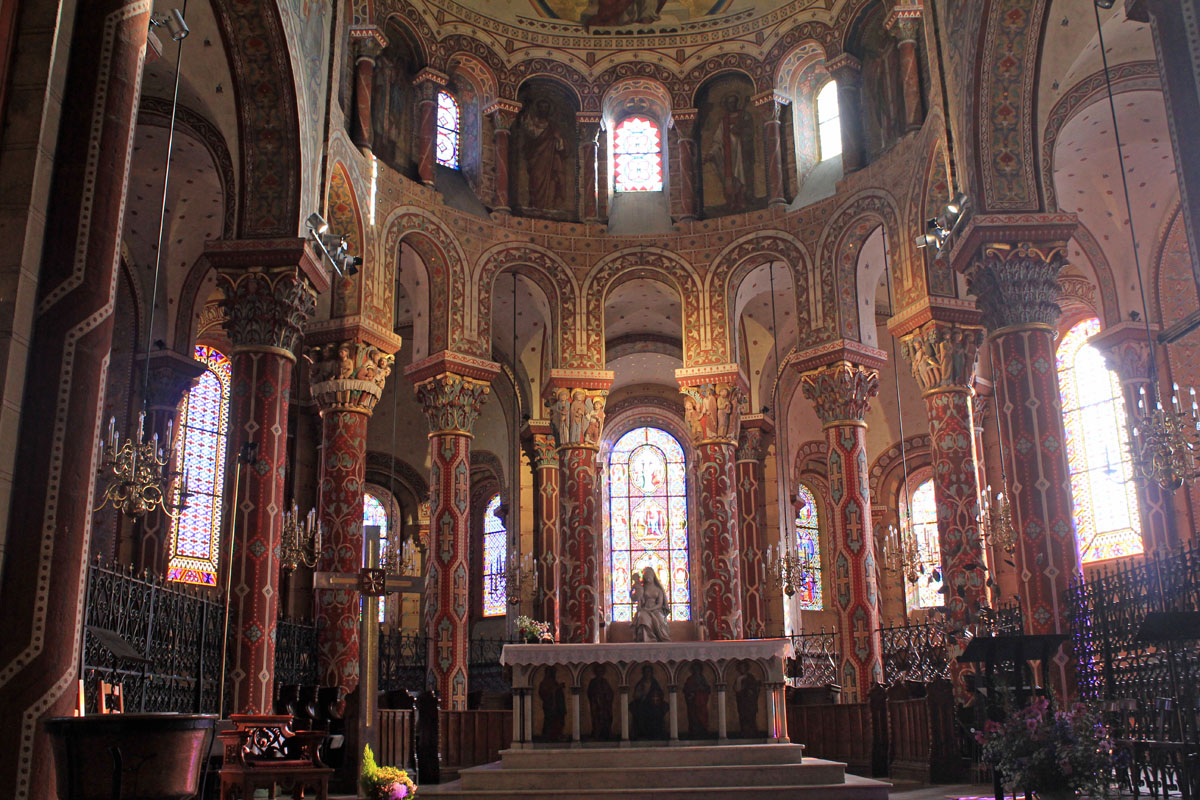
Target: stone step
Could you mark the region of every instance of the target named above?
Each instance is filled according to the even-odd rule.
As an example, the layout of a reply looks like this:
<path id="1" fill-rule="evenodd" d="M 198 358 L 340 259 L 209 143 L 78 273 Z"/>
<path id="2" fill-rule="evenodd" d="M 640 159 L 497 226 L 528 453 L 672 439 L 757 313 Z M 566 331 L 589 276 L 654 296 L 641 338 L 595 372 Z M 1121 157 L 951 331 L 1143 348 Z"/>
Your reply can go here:
<path id="1" fill-rule="evenodd" d="M 528 788 L 488 790 L 465 790 L 459 780 L 448 784 L 420 787 L 420 797 L 436 797 L 445 800 L 524 800 L 528 798 L 544 798 L 548 800 L 605 800 L 610 797 L 620 800 L 711 800 L 714 789 L 707 787 L 610 788 L 606 783 L 599 783 L 590 788 L 567 790 L 557 788 L 539 789 Z M 791 785 L 745 785 L 720 787 L 725 796 L 755 800 L 887 800 L 889 784 L 847 774 L 844 783 L 797 786 Z"/>
<path id="2" fill-rule="evenodd" d="M 845 764 L 806 758 L 803 763 L 751 765 L 740 764 L 676 765 L 669 758 L 669 752 L 658 765 L 607 767 L 524 769 L 514 769 L 505 764 L 496 763 L 463 770 L 459 776 L 464 790 L 506 790 L 555 788 L 566 791 L 585 790 L 602 785 L 614 789 L 685 788 L 694 787 L 736 787 L 752 784 L 779 786 L 827 785 L 843 783 Z"/>
<path id="3" fill-rule="evenodd" d="M 664 765 L 678 766 L 701 765 L 780 765 L 801 763 L 804 746 L 799 744 L 743 744 L 739 745 L 708 745 L 665 747 L 659 746 L 635 746 L 628 748 L 586 748 L 512 749 L 501 751 L 501 759 L 505 769 L 623 768 Z"/>

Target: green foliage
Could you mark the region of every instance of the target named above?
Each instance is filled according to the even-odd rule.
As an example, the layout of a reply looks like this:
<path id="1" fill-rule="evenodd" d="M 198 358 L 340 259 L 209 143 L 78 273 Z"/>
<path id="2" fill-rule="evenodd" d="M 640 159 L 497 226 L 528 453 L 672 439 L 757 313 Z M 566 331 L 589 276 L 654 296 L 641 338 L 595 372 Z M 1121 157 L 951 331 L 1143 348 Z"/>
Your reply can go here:
<path id="1" fill-rule="evenodd" d="M 367 800 L 410 800 L 415 797 L 417 790 L 415 783 L 410 779 L 406 771 L 393 766 L 378 766 L 370 746 L 365 746 L 360 777 L 360 786 Z"/>

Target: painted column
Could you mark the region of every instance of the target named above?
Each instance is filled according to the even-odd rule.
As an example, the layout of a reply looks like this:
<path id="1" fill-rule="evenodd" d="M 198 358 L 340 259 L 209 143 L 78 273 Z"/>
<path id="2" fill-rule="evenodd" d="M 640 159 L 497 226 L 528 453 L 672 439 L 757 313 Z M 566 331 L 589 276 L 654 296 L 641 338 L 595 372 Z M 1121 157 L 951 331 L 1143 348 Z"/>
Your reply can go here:
<path id="1" fill-rule="evenodd" d="M 600 585 L 602 521 L 598 456 L 604 421 L 604 403 L 614 373 L 602 370 L 552 370 L 547 386 L 547 403 L 551 411 L 551 422 L 558 445 L 560 504 L 560 630 L 559 642 L 590 643 L 598 641 L 601 609 Z"/>
<path id="2" fill-rule="evenodd" d="M 373 38 L 359 42 L 354 64 L 353 104 L 350 133 L 351 139 L 356 146 L 368 150 L 373 149 L 372 101 L 373 100 L 375 59 L 381 49 L 378 42 Z"/>
<path id="3" fill-rule="evenodd" d="M 1108 367 L 1118 375 L 1122 385 L 1127 421 L 1131 428 L 1135 426 L 1143 390 L 1148 402 L 1154 402 L 1150 371 L 1151 352 L 1144 323 L 1124 321 L 1106 328 L 1089 341 L 1104 355 Z M 1142 479 L 1135 474 L 1139 508 L 1144 546 L 1148 552 L 1169 551 L 1179 545 L 1172 496 L 1160 487 L 1156 481 Z M 1158 325 L 1151 325 L 1151 331 L 1157 335 Z"/>
<path id="4" fill-rule="evenodd" d="M 511 214 L 509 162 L 510 156 L 511 127 L 520 109 L 520 104 L 509 101 L 497 100 L 487 110 L 493 121 L 494 180 L 495 202 L 493 211 L 503 214 Z"/>
<path id="5" fill-rule="evenodd" d="M 801 387 L 805 397 L 812 401 L 826 433 L 832 546 L 829 562 L 832 573 L 832 606 L 836 613 L 842 661 L 839 667 L 839 677 L 848 702 L 866 702 L 870 689 L 883 681 L 879 628 L 880 608 L 869 486 L 865 417 L 871 400 L 879 394 L 878 368 L 886 361 L 883 352 L 847 341 L 838 351 L 824 348 L 809 358 L 800 358 Z"/>
<path id="6" fill-rule="evenodd" d="M 754 102 L 762 110 L 765 164 L 768 194 L 768 204 L 772 206 L 785 204 L 783 174 L 783 158 L 780 115 L 783 107 L 788 104 L 787 99 L 777 95 L 773 90 L 754 97 Z"/>
<path id="7" fill-rule="evenodd" d="M 344 575 L 357 573 L 365 565 L 362 521 L 368 422 L 394 364 L 394 352 L 399 349 L 398 337 L 391 335 L 364 337 L 361 331 L 344 329 L 309 334 L 309 351 L 311 391 L 322 420 L 322 443 L 318 482 L 318 514 L 323 529 L 322 550 L 317 571 Z M 315 614 L 318 636 L 319 666 L 323 686 L 341 686 L 348 694 L 359 684 L 359 592 L 346 588 L 317 588 L 315 600 Z"/>
<path id="8" fill-rule="evenodd" d="M 898 42 L 897 48 L 905 113 L 905 130 L 913 130 L 921 127 L 923 120 L 923 110 L 921 84 L 918 59 L 917 37 L 920 31 L 922 9 L 919 5 L 915 7 L 897 8 L 893 10 L 886 21 L 885 26 Z"/>
<path id="9" fill-rule="evenodd" d="M 698 113 L 696 109 L 680 109 L 673 112 L 672 116 L 677 134 L 679 153 L 679 174 L 671 176 L 678 179 L 680 190 L 680 221 L 694 221 L 697 217 L 697 189 L 698 179 L 697 148 L 694 129 Z"/>
<path id="10" fill-rule="evenodd" d="M 901 350 L 924 394 L 929 422 L 934 494 L 936 506 L 952 678 L 956 696 L 964 702 L 969 696 L 963 680 L 964 668 L 956 661 L 987 603 L 985 560 L 980 524 L 980 494 L 978 466 L 975 457 L 975 428 L 972 416 L 972 396 L 978 350 L 985 336 L 982 327 L 935 318 L 921 321 L 928 313 L 911 320 L 905 328 L 893 328 L 893 334 L 901 336 Z M 972 309 L 957 315 L 971 321 L 979 319 Z"/>
<path id="11" fill-rule="evenodd" d="M 146 407 L 149 413 L 147 422 L 150 432 L 158 434 L 160 442 L 166 442 L 168 429 L 176 436 L 175 426 L 180 403 L 205 370 L 205 366 L 191 357 L 168 350 L 153 352 L 149 358 L 149 377 Z M 135 565 L 141 570 L 149 570 L 155 574 L 165 577 L 170 553 L 170 517 L 161 510 L 155 510 L 136 522 L 134 530 Z M 143 355 L 142 368 L 147 368 Z"/>
<path id="12" fill-rule="evenodd" d="M 433 185 L 435 177 L 436 155 L 436 127 L 437 91 L 448 84 L 448 76 L 431 68 L 423 68 L 413 80 L 418 91 L 417 114 L 417 142 L 416 157 L 419 179 L 423 184 Z"/>
<path id="13" fill-rule="evenodd" d="M 743 403 L 746 393 L 745 385 L 737 365 L 676 369 L 676 377 L 684 394 L 685 418 L 691 433 L 696 454 L 698 481 L 697 529 L 700 547 L 699 577 L 701 624 L 708 640 L 742 639 L 744 629 L 742 602 L 742 551 L 739 530 L 738 494 L 735 476 L 736 451 Z"/>
<path id="14" fill-rule="evenodd" d="M 280 553 L 286 492 L 288 417 L 294 367 L 305 321 L 315 312 L 317 291 L 328 288 L 328 275 L 301 239 L 286 240 L 287 247 L 269 248 L 283 243 L 211 242 L 205 256 L 216 269 L 227 315 L 225 327 L 231 342 L 232 394 L 228 464 L 233 464 L 243 443 L 257 443 L 257 463 L 242 470 L 234 516 L 234 534 L 231 573 L 230 647 L 232 666 L 229 676 L 233 713 L 271 714 L 274 697 L 274 656 L 279 599 Z M 267 267 L 250 269 L 241 266 L 251 260 Z"/>
<path id="15" fill-rule="evenodd" d="M 1023 244 L 985 244 L 966 270 L 969 291 L 975 295 L 990 337 L 991 354 L 998 382 L 995 388 L 1000 418 L 999 436 L 1003 437 L 1014 527 L 1020 534 L 1014 561 L 1022 581 L 1020 598 L 1027 634 L 1069 634 L 1065 594 L 1071 580 L 1081 572 L 1074 525 L 1062 411 L 1056 369 L 1058 275 L 1066 261 L 1061 243 L 1043 245 Z M 1073 693 L 1073 669 L 1068 655 L 1061 655 L 1050 673 L 1061 698 Z"/>
<path id="16" fill-rule="evenodd" d="M 100 0 L 80 6 L 71 40 L 55 163 L 73 167 L 54 169 L 36 300 L 28 310 L 34 317 L 20 428 L 15 439 L 21 467 L 13 474 L 13 497 L 5 545 L 7 567 L 0 579 L 6 633 L 0 639 L 0 704 L 6 720 L 0 731 L 0 797 L 50 799 L 54 794 L 54 765 L 42 720 L 71 713 L 75 705 L 87 557 L 91 532 L 105 370 L 112 343 L 112 310 L 129 166 L 151 7 L 149 0 Z"/>
<path id="17" fill-rule="evenodd" d="M 826 63 L 828 71 L 837 83 L 843 150 L 842 154 L 843 170 L 845 174 L 855 171 L 866 165 L 862 119 L 861 91 L 862 87 L 861 62 L 849 53 L 843 53 Z"/>
<path id="18" fill-rule="evenodd" d="M 560 467 L 556 443 L 548 420 L 532 420 L 525 425 L 534 481 L 534 553 L 538 560 L 537 588 L 535 595 L 535 617 L 550 624 L 552 633 L 558 638 L 560 619 L 559 575 L 560 567 L 559 511 L 560 501 L 559 491 Z"/>
<path id="19" fill-rule="evenodd" d="M 742 416 L 740 436 L 735 465 L 739 530 L 741 538 L 744 633 L 747 638 L 760 638 L 766 636 L 766 592 L 763 556 L 766 550 L 767 534 L 764 461 L 773 431 L 773 425 L 765 415 L 756 414 Z"/>
<path id="20" fill-rule="evenodd" d="M 598 200 L 600 167 L 599 148 L 601 132 L 601 120 L 598 114 L 587 112 L 579 112 L 577 118 L 579 135 L 581 188 L 580 218 L 585 222 L 599 222 Z"/>
<path id="21" fill-rule="evenodd" d="M 427 638 L 427 681 L 436 689 L 446 710 L 467 710 L 467 668 L 469 624 L 469 594 L 470 446 L 473 426 L 490 390 L 489 383 L 499 372 L 498 364 L 445 351 L 410 365 L 404 372 L 413 382 L 430 426 L 430 545 L 426 560 L 425 589 L 425 631 Z"/>

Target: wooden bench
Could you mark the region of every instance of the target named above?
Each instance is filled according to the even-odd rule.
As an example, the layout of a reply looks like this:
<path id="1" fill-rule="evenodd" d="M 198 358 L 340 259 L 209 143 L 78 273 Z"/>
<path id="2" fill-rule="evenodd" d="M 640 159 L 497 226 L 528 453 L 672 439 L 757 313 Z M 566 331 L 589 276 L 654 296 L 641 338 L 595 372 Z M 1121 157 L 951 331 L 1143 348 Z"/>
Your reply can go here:
<path id="1" fill-rule="evenodd" d="M 324 766 L 319 757 L 318 750 L 326 735 L 325 731 L 293 731 L 291 715 L 230 715 L 235 728 L 219 733 L 223 751 L 223 764 L 220 771 L 221 800 L 253 800 L 255 789 L 264 788 L 273 800 L 279 787 L 291 793 L 293 798 L 315 797 L 319 800 L 328 800 L 328 780 L 334 769 Z"/>

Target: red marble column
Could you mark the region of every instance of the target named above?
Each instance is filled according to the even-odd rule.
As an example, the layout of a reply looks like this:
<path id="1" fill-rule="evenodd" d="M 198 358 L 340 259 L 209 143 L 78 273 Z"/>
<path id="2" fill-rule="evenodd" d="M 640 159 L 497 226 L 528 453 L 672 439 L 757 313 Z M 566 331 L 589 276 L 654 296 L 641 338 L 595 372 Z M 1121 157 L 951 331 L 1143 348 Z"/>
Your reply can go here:
<path id="1" fill-rule="evenodd" d="M 764 462 L 773 427 L 769 419 L 762 414 L 743 416 L 735 467 L 742 559 L 741 565 L 744 629 L 745 636 L 757 638 L 766 636 L 767 606 L 763 556 L 767 547 L 767 533 Z"/>
<path id="2" fill-rule="evenodd" d="M 429 683 L 437 690 L 444 709 L 466 710 L 468 685 L 467 664 L 469 641 L 469 595 L 470 447 L 472 429 L 488 393 L 490 381 L 499 373 L 498 364 L 444 351 L 407 367 L 405 373 L 413 382 L 430 426 L 430 544 L 426 559 L 424 611 Z"/>
<path id="3" fill-rule="evenodd" d="M 601 133 L 600 118 L 598 114 L 581 112 L 577 116 L 579 136 L 581 188 L 580 205 L 580 218 L 585 222 L 597 222 L 599 218 L 598 208 L 599 176 L 600 172 L 599 145 Z"/>
<path id="4" fill-rule="evenodd" d="M 923 122 L 923 110 L 921 84 L 918 59 L 917 38 L 919 32 L 922 12 L 919 7 L 914 9 L 896 10 L 892 13 L 887 21 L 887 28 L 898 41 L 897 49 L 901 78 L 905 117 L 905 130 L 913 130 L 920 127 Z"/>
<path id="5" fill-rule="evenodd" d="M 871 399 L 879 394 L 878 367 L 884 363 L 883 352 L 848 342 L 833 355 L 842 359 L 828 364 L 829 352 L 821 352 L 800 360 L 801 387 L 805 397 L 812 401 L 826 433 L 832 551 L 828 562 L 832 571 L 831 605 L 837 615 L 841 657 L 838 674 L 848 702 L 865 702 L 872 687 L 883 682 L 880 636 L 880 607 L 869 483 L 865 417 Z"/>
<path id="6" fill-rule="evenodd" d="M 1122 384 L 1127 420 L 1131 427 L 1137 425 L 1138 404 L 1144 390 L 1146 398 L 1153 398 L 1150 371 L 1151 351 L 1144 324 L 1126 321 L 1107 327 L 1089 341 L 1104 355 L 1108 367 L 1117 374 Z M 1147 551 L 1171 550 L 1179 544 L 1173 498 L 1154 481 L 1141 479 L 1135 475 L 1143 541 Z M 1151 330 L 1157 333 L 1158 325 L 1153 325 Z"/>
<path id="7" fill-rule="evenodd" d="M 604 420 L 604 402 L 613 373 L 601 370 L 552 370 L 547 386 L 546 402 L 551 412 L 551 422 L 558 446 L 560 505 L 559 525 L 560 579 L 560 641 L 576 643 L 598 642 L 602 601 L 600 587 L 602 520 L 598 455 Z"/>
<path id="8" fill-rule="evenodd" d="M 389 336 L 372 336 L 373 342 L 364 338 L 359 330 L 342 328 L 310 335 L 310 342 L 326 341 L 309 349 L 311 389 L 322 419 L 322 445 L 319 478 L 318 511 L 323 530 L 323 546 L 318 568 L 319 572 L 345 575 L 356 573 L 364 566 L 362 518 L 368 422 L 390 373 L 400 342 Z M 348 693 L 359 684 L 359 593 L 349 588 L 317 588 L 315 607 L 322 686 L 339 685 Z"/>
<path id="9" fill-rule="evenodd" d="M 985 560 L 981 530 L 979 472 L 975 456 L 975 429 L 972 413 L 972 395 L 978 350 L 985 332 L 978 326 L 927 318 L 926 314 L 911 319 L 907 329 L 893 328 L 893 334 L 901 335 L 902 350 L 925 397 L 930 429 L 934 494 L 936 503 L 947 628 L 950 635 L 951 674 L 956 696 L 965 701 L 969 695 L 962 676 L 966 670 L 956 661 L 987 603 Z M 978 314 L 960 312 L 961 316 L 977 319 Z"/>
<path id="10" fill-rule="evenodd" d="M 373 148 L 372 104 L 373 100 L 375 57 L 378 53 L 378 45 L 373 39 L 360 44 L 354 65 L 353 104 L 350 133 L 351 139 L 356 146 L 369 150 Z"/>
<path id="11" fill-rule="evenodd" d="M 45 249 L 38 279 L 29 359 L 17 447 L 20 467 L 13 476 L 13 498 L 6 542 L 6 567 L 0 580 L 5 632 L 0 639 L 0 754 L 0 797 L 49 800 L 55 793 L 54 764 L 41 722 L 49 717 L 71 714 L 75 704 L 87 555 L 90 537 L 106 360 L 112 346 L 112 308 L 127 181 L 151 4 L 143 0 L 99 0 L 81 5 L 76 17 L 63 99 L 49 209 L 45 223 Z"/>
<path id="12" fill-rule="evenodd" d="M 149 360 L 150 377 L 148 382 L 147 407 L 149 414 L 148 425 L 151 433 L 157 433 L 161 441 L 165 441 L 169 428 L 174 436 L 179 406 L 185 396 L 205 370 L 204 365 L 193 358 L 168 350 L 151 353 Z M 170 517 L 160 510 L 148 514 L 136 523 L 134 530 L 134 562 L 138 569 L 147 570 L 165 577 L 170 553 Z M 145 360 L 140 363 L 145 368 Z"/>
<path id="13" fill-rule="evenodd" d="M 1081 572 L 1075 533 L 1060 395 L 1055 366 L 1057 328 L 1059 317 L 1057 276 L 1065 262 L 1063 248 L 1056 244 L 985 245 L 967 269 L 968 289 L 975 295 L 990 335 L 991 354 L 998 383 L 995 388 L 1000 417 L 999 432 L 1006 444 L 1008 491 L 1019 541 L 1014 558 L 1022 581 L 1021 602 L 1027 634 L 1069 634 L 1065 594 L 1071 580 Z M 1073 663 L 1065 653 L 1055 663 L 1049 674 L 1060 697 L 1068 697 L 1074 689 Z"/>
<path id="14" fill-rule="evenodd" d="M 507 214 L 511 212 L 509 162 L 511 127 L 520 108 L 519 104 L 502 101 L 498 101 L 489 108 L 493 121 L 494 177 L 495 204 L 493 210 L 499 213 Z"/>
<path id="15" fill-rule="evenodd" d="M 426 67 L 414 78 L 414 84 L 417 88 L 419 97 L 416 108 L 417 129 L 416 144 L 416 157 L 418 176 L 423 184 L 433 185 L 435 177 L 436 155 L 436 126 L 437 94 L 440 88 L 448 84 L 448 76 Z"/>
<path id="16" fill-rule="evenodd" d="M 862 87 L 861 64 L 858 59 L 846 52 L 831 60 L 825 65 L 837 84 L 843 150 L 842 154 L 843 172 L 847 174 L 866 166 L 864 132 L 863 134 L 861 91 Z"/>
<path id="17" fill-rule="evenodd" d="M 554 634 L 558 637 L 560 621 L 560 594 L 559 590 L 560 562 L 559 516 L 560 512 L 560 467 L 556 444 L 547 420 L 530 420 L 526 428 L 534 480 L 534 553 L 538 561 L 537 591 L 535 597 L 535 613 L 538 619 L 549 623 Z"/>
<path id="18" fill-rule="evenodd" d="M 676 370 L 676 377 L 685 396 L 685 417 L 690 429 L 696 454 L 698 484 L 697 529 L 700 547 L 699 578 L 702 626 L 708 640 L 742 639 L 744 628 L 742 601 L 742 552 L 739 528 L 738 494 L 735 476 L 735 459 L 745 388 L 736 364 Z"/>
<path id="19" fill-rule="evenodd" d="M 697 219 L 697 146 L 694 137 L 694 129 L 698 111 L 694 109 L 681 109 L 673 112 L 672 116 L 677 134 L 679 153 L 679 171 L 676 177 L 679 182 L 680 192 L 680 221 L 691 221 Z"/>
<path id="20" fill-rule="evenodd" d="M 232 560 L 229 565 L 231 588 L 230 614 L 231 710 L 235 713 L 269 714 L 273 708 L 275 632 L 278 617 L 280 561 L 283 515 L 285 509 L 289 403 L 296 352 L 302 337 L 301 325 L 315 312 L 317 291 L 328 288 L 328 275 L 300 238 L 275 242 L 214 242 L 205 255 L 218 271 L 218 283 L 225 295 L 226 329 L 231 341 L 232 397 L 228 464 L 233 464 L 243 443 L 257 443 L 257 464 L 241 470 L 241 488 L 235 487 Z M 246 269 L 247 261 L 265 265 L 265 269 Z"/>
<path id="21" fill-rule="evenodd" d="M 782 107 L 787 101 L 771 91 L 755 97 L 755 103 L 761 108 L 763 115 L 764 152 L 768 194 L 768 204 L 773 206 L 785 204 L 783 175 L 783 165 L 780 116 Z"/>

